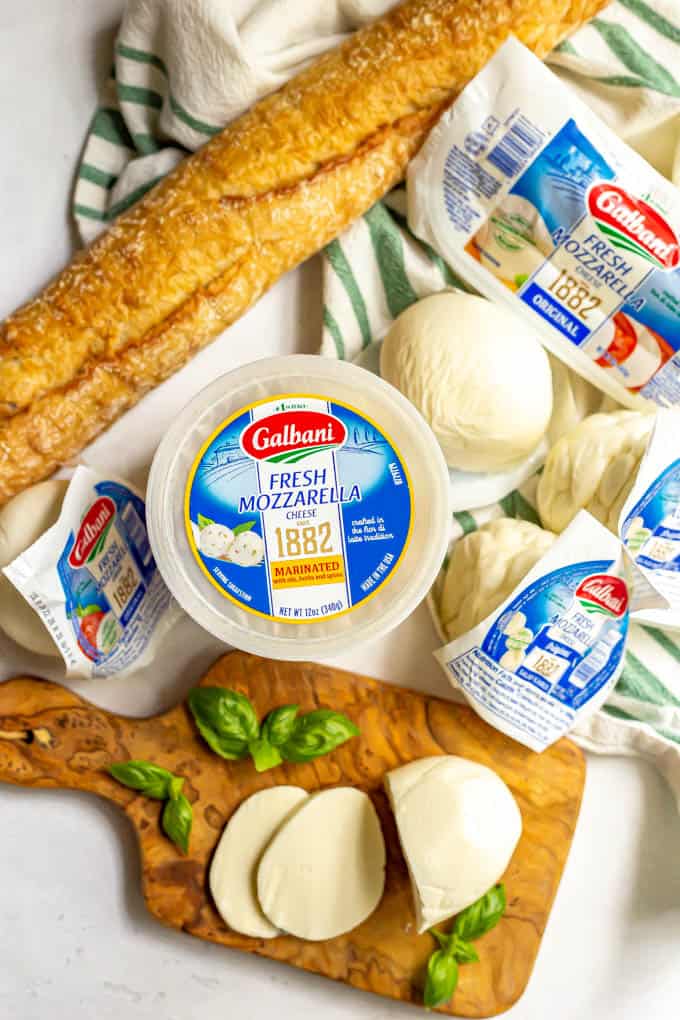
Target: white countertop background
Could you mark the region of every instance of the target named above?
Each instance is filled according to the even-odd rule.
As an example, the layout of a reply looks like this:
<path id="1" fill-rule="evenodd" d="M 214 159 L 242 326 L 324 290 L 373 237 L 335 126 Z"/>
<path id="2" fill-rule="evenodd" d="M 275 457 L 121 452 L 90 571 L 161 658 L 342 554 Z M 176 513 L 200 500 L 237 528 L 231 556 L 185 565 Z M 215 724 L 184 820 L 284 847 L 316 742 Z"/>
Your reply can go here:
<path id="1" fill-rule="evenodd" d="M 122 814 L 95 798 L 73 793 L 0 787 L 0 1020 L 218 1020 L 238 1016 L 239 1020 L 331 1020 L 351 1016 L 356 1020 L 418 1015 L 415 1010 L 262 959 L 250 958 L 163 928 L 144 911 L 135 838 Z M 590 758 L 583 808 L 573 847 L 529 988 L 510 1014 L 514 1020 L 676 1020 L 680 1014 L 680 820 L 670 793 L 656 771 L 639 761 Z M 122 0 L 0 0 L 0 123 L 4 150 L 0 162 L 0 318 L 29 297 L 68 259 L 75 242 L 67 208 L 74 170 L 100 82 L 108 69 Z M 143 483 L 155 446 L 175 412 L 213 377 L 254 358 L 316 349 L 321 324 L 320 271 L 314 260 L 279 283 L 243 320 L 124 418 L 86 452 L 87 461 Z M 218 654 L 218 645 L 187 620 L 156 664 L 133 677 L 76 686 L 98 705 L 138 716 L 172 706 Z M 437 641 L 423 606 L 389 638 L 336 661 L 338 665 L 446 696 L 447 684 L 430 654 Z M 22 671 L 59 678 L 45 660 L 31 659 L 0 635 L 0 680 Z"/>

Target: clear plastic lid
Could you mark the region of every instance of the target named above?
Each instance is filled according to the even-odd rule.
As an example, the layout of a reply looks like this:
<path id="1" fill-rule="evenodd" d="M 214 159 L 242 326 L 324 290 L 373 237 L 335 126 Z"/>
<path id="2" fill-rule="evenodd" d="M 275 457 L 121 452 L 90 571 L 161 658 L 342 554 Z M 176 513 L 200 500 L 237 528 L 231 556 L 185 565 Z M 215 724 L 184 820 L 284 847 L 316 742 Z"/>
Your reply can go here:
<path id="1" fill-rule="evenodd" d="M 258 361 L 219 378 L 196 396 L 178 416 L 157 449 L 147 491 L 147 520 L 154 556 L 168 587 L 187 613 L 213 635 L 231 645 L 264 656 L 293 660 L 339 654 L 351 645 L 375 639 L 400 623 L 418 604 L 430 588 L 445 555 L 449 528 L 449 473 L 436 439 L 418 412 L 395 388 L 352 364 L 312 356 L 297 355 Z"/>

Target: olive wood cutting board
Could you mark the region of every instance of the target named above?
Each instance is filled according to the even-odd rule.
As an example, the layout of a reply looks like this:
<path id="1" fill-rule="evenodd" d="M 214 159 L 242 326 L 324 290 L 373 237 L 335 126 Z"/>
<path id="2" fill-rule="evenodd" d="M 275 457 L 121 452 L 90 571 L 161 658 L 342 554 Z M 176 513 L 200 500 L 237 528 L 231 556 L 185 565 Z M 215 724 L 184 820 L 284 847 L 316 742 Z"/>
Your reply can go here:
<path id="1" fill-rule="evenodd" d="M 119 805 L 134 825 L 141 847 L 144 895 L 149 912 L 164 924 L 223 945 L 266 956 L 399 1001 L 421 1003 L 425 963 L 435 947 L 431 935 L 416 935 L 410 885 L 393 818 L 381 785 L 385 772 L 416 758 L 445 753 L 460 755 L 493 768 L 508 783 L 522 811 L 523 834 L 504 878 L 508 900 L 507 912 L 496 928 L 476 943 L 481 962 L 460 967 L 459 987 L 444 1012 L 467 1017 L 489 1017 L 510 1008 L 527 985 L 571 843 L 579 811 L 585 774 L 583 754 L 565 738 L 540 755 L 531 752 L 489 727 L 468 708 L 329 667 L 311 664 L 274 662 L 235 652 L 220 658 L 200 683 L 231 687 L 249 696 L 261 716 L 278 705 L 297 702 L 303 711 L 325 706 L 344 712 L 358 724 L 362 734 L 327 756 L 303 765 L 287 763 L 258 775 L 250 760 L 228 762 L 215 755 L 200 738 L 185 704 L 149 719 L 131 719 L 105 712 L 58 685 L 22 677 L 0 684 L 0 780 L 30 787 L 60 787 L 93 792 Z M 354 785 L 369 792 L 379 813 L 387 849 L 386 892 L 376 912 L 353 932 L 320 944 L 286 936 L 260 941 L 229 930 L 216 911 L 208 887 L 208 868 L 223 827 L 238 804 L 257 790 L 283 783 L 299 785 L 310 791 L 336 785 Z M 160 804 L 118 784 L 105 772 L 109 764 L 130 759 L 147 759 L 185 778 L 184 791 L 194 807 L 190 854 L 184 858 L 159 828 Z"/>

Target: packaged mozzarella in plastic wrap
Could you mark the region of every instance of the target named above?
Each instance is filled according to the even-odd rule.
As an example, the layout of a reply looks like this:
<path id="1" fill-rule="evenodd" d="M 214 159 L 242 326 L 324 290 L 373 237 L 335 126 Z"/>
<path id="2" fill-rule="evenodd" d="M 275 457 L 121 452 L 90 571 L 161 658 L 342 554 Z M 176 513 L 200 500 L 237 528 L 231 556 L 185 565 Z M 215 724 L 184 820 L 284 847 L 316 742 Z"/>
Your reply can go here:
<path id="1" fill-rule="evenodd" d="M 625 554 L 617 537 L 583 510 L 502 603 L 477 626 L 434 653 L 453 685 L 461 690 L 472 707 L 491 725 L 536 751 L 544 750 L 600 705 L 622 671 L 630 611 Z M 640 594 L 646 604 L 662 604 L 647 589 Z"/>
<path id="2" fill-rule="evenodd" d="M 39 616 L 64 659 L 69 678 L 101 678 L 139 667 L 151 658 L 155 647 L 181 613 L 165 585 L 156 566 L 148 541 L 144 499 L 126 483 L 105 477 L 82 465 L 76 469 L 66 492 L 58 519 L 40 538 L 2 570 Z"/>
<path id="3" fill-rule="evenodd" d="M 622 509 L 619 521 L 619 534 L 629 554 L 648 583 L 668 601 L 668 608 L 643 609 L 634 613 L 635 621 L 680 631 L 680 409 L 666 409 L 659 412 L 645 453 L 640 464 L 634 484 Z"/>
<path id="4" fill-rule="evenodd" d="M 539 335 L 546 348 L 617 401 L 632 407 L 654 403 L 666 407 L 680 403 L 680 192 L 620 140 L 568 88 L 517 40 L 510 38 L 443 116 L 408 170 L 409 224 L 416 234 L 433 246 L 462 278 L 486 296 L 511 305 Z"/>

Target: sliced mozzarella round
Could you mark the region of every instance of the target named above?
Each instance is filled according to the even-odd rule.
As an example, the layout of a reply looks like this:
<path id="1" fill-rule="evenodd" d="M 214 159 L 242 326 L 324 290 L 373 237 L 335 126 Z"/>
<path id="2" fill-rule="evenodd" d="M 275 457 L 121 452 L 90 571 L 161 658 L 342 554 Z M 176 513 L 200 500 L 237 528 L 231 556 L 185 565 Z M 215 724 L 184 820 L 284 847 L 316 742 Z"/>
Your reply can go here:
<path id="1" fill-rule="evenodd" d="M 337 788 L 312 795 L 279 830 L 262 856 L 257 877 L 257 892 L 262 909 L 273 925 L 297 937 L 314 941 L 330 939 L 353 929 L 373 912 L 382 898 L 385 876 L 385 847 L 379 820 L 369 797 L 361 791 L 351 788 Z"/>
<path id="2" fill-rule="evenodd" d="M 243 802 L 231 817 L 225 828 L 212 861 L 209 878 L 211 892 L 219 913 L 230 928 L 243 934 L 258 938 L 272 938 L 279 934 L 278 929 L 267 920 L 259 905 L 256 893 L 257 866 L 265 848 L 280 827 L 309 796 L 303 789 L 291 786 L 281 786 L 259 791 Z"/>
<path id="3" fill-rule="evenodd" d="M 422 758 L 387 774 L 385 784 L 392 806 L 403 851 L 412 881 L 418 928 L 422 932 L 457 913 L 481 897 L 504 873 L 520 836 L 522 827 L 520 811 L 510 790 L 495 772 L 474 762 L 456 756 Z"/>

